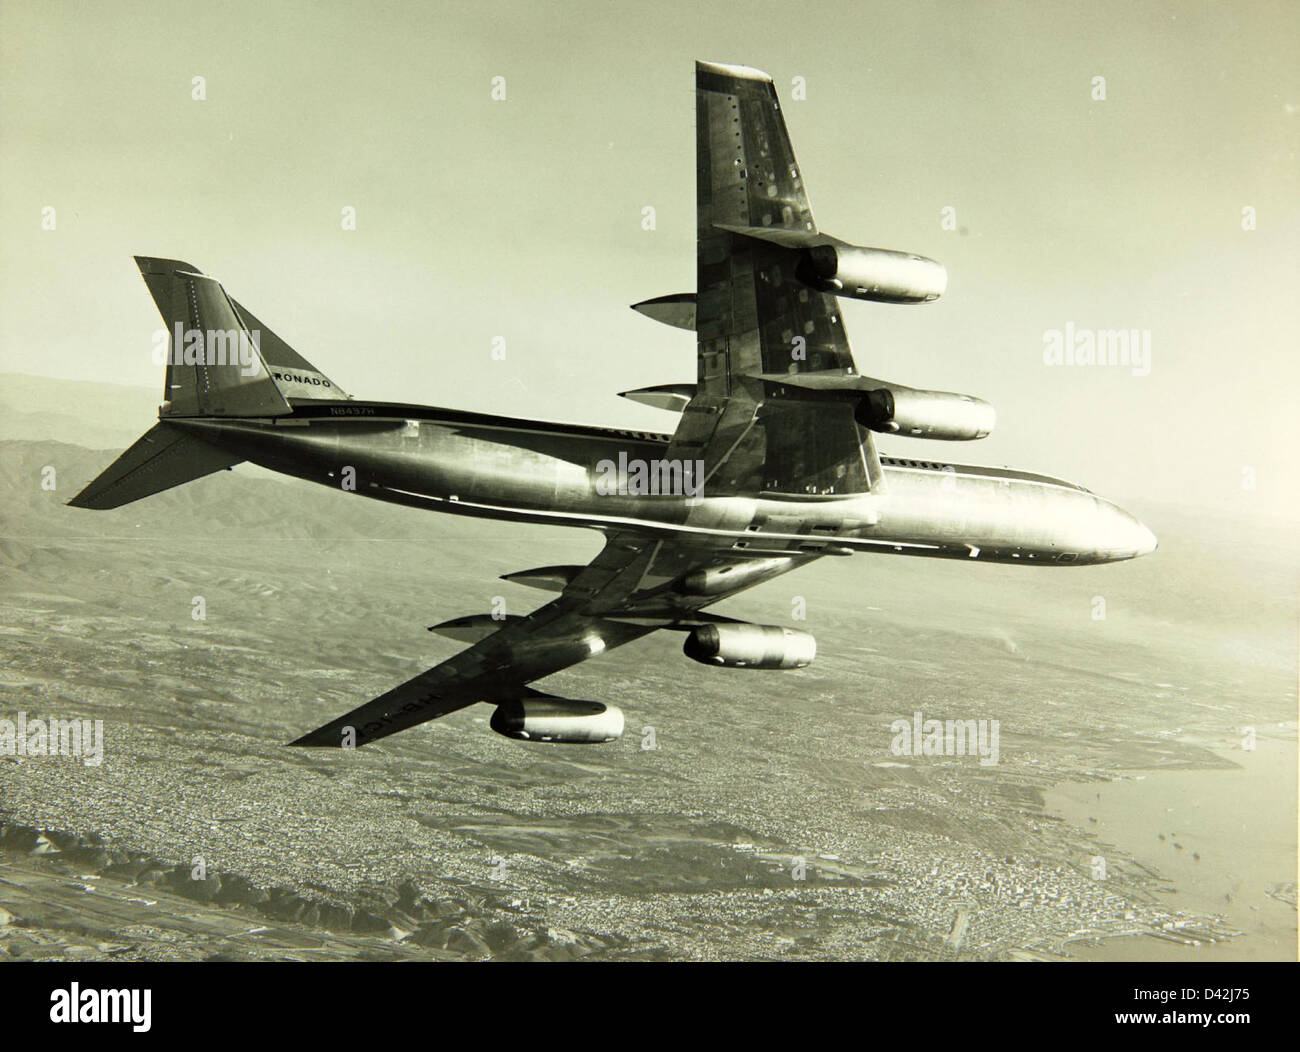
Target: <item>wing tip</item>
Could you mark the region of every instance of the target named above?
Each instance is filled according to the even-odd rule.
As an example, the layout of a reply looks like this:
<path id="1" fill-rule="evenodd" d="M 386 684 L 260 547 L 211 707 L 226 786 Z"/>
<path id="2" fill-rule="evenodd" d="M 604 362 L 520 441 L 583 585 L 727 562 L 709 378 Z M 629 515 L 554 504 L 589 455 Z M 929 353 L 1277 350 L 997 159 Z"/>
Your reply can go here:
<path id="1" fill-rule="evenodd" d="M 336 721 L 316 728 L 287 743 L 285 747 L 308 747 L 341 748 L 343 744 L 343 727 Z M 356 745 L 359 745 L 370 739 L 363 739 L 358 733 Z"/>
<path id="2" fill-rule="evenodd" d="M 187 262 L 180 260 L 142 255 L 134 255 L 133 260 L 143 275 L 167 274 L 175 272 L 181 272 L 193 274 L 197 276 L 204 276 L 202 270 Z"/>
<path id="3" fill-rule="evenodd" d="M 695 64 L 697 75 L 712 75 L 745 80 L 752 80 L 767 83 L 772 83 L 772 77 L 765 72 L 752 67 L 734 64 L 708 62 L 697 59 Z"/>
<path id="4" fill-rule="evenodd" d="M 327 747 L 336 746 L 336 743 L 332 743 L 321 741 L 315 738 L 316 732 L 310 732 L 290 742 L 285 743 L 285 747 Z"/>

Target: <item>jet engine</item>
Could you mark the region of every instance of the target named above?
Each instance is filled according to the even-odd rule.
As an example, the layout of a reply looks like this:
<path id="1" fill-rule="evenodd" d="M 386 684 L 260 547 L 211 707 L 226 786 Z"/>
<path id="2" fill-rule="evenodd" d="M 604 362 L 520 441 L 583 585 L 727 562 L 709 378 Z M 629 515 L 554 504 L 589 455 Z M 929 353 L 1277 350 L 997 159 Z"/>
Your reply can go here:
<path id="1" fill-rule="evenodd" d="M 800 251 L 795 269 L 796 276 L 806 284 L 821 291 L 843 297 L 900 304 L 928 302 L 940 297 L 946 289 L 947 275 L 943 265 L 930 259 L 905 252 L 835 243 L 813 245 Z"/>
<path id="2" fill-rule="evenodd" d="M 866 391 L 855 408 L 855 419 L 863 426 L 876 431 L 920 438 L 957 441 L 983 438 L 993 430 L 996 422 L 996 411 L 990 403 L 972 396 L 955 393 L 892 386 Z"/>
<path id="3" fill-rule="evenodd" d="M 693 629 L 687 637 L 683 647 L 683 654 L 701 663 L 732 668 L 781 669 L 801 668 L 811 663 L 816 653 L 816 640 L 810 633 L 781 627 L 741 623 L 704 624 Z"/>
<path id="4" fill-rule="evenodd" d="M 602 743 L 618 739 L 624 731 L 624 715 L 619 708 L 597 702 L 538 696 L 499 703 L 490 721 L 491 729 L 511 739 L 570 744 Z"/>

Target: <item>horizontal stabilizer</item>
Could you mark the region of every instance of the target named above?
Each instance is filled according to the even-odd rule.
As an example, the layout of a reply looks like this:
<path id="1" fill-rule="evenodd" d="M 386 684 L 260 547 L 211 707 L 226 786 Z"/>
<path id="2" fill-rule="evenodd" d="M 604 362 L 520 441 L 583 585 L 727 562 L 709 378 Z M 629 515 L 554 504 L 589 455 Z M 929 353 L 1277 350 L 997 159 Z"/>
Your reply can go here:
<path id="1" fill-rule="evenodd" d="M 679 413 L 683 412 L 695 394 L 697 384 L 684 383 L 680 384 L 668 384 L 628 391 L 620 392 L 619 396 L 651 407 Z"/>
<path id="2" fill-rule="evenodd" d="M 696 293 L 677 293 L 646 300 L 632 305 L 633 309 L 652 319 L 673 327 L 689 331 L 696 331 Z"/>
<path id="3" fill-rule="evenodd" d="M 111 509 L 241 463 L 241 457 L 222 451 L 191 435 L 160 422 L 149 430 L 74 498 L 68 502 L 69 506 L 99 510 Z"/>

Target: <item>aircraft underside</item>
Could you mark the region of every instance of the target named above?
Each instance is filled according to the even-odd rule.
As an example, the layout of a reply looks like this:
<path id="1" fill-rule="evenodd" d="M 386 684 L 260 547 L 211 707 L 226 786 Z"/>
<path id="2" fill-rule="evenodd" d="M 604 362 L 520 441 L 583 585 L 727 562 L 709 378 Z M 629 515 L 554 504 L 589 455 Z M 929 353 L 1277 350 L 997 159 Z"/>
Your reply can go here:
<path id="1" fill-rule="evenodd" d="M 646 317 L 695 336 L 696 380 L 625 392 L 625 397 L 680 415 L 671 434 L 517 420 L 463 411 L 353 399 L 207 275 L 179 260 L 137 256 L 137 263 L 170 335 L 164 398 L 157 423 L 69 503 L 108 510 L 246 461 L 370 499 L 448 513 L 600 530 L 605 546 L 588 565 L 522 568 L 507 579 L 557 595 L 527 616 L 468 615 L 433 627 L 468 648 L 296 740 L 295 745 L 353 748 L 482 701 L 495 706 L 491 728 L 514 739 L 580 743 L 613 740 L 624 728 L 617 705 L 549 696 L 529 684 L 659 629 L 682 632 L 684 654 L 703 665 L 789 671 L 814 659 L 816 642 L 802 629 L 742 622 L 711 613 L 707 607 L 816 559 L 870 552 L 1014 564 L 1062 566 L 1126 560 L 1155 550 L 1155 537 L 1130 514 L 1079 486 L 1035 473 L 880 455 L 876 435 L 955 442 L 982 439 L 996 426 L 993 405 L 969 394 L 915 388 L 861 374 L 849 346 L 841 301 L 923 305 L 945 293 L 944 266 L 917 254 L 851 244 L 817 228 L 771 77 L 746 67 L 696 63 L 696 291 L 663 295 L 634 305 Z"/>

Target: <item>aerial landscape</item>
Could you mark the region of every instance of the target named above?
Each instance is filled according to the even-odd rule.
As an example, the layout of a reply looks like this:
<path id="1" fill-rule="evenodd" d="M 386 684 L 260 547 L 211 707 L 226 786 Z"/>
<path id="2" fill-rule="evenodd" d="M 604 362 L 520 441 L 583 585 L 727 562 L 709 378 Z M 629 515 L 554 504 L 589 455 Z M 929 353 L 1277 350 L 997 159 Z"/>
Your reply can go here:
<path id="1" fill-rule="evenodd" d="M 617 701 L 629 715 L 623 740 L 594 748 L 519 744 L 491 734 L 483 705 L 354 752 L 285 749 L 302 730 L 457 649 L 426 626 L 493 606 L 526 613 L 537 594 L 496 578 L 530 564 L 591 557 L 596 541 L 582 532 L 432 517 L 237 468 L 112 513 L 86 513 L 63 505 L 129 438 L 113 426 L 148 414 L 150 390 L 5 375 L 3 393 L 4 716 L 103 720 L 103 761 L 8 756 L 0 765 L 0 949 L 11 958 L 102 959 L 1171 959 L 1295 958 L 1295 532 L 1142 508 L 1161 536 L 1159 560 L 1065 571 L 956 566 L 883 556 L 820 562 L 727 603 L 734 615 L 787 621 L 799 599 L 821 648 L 816 665 L 782 674 L 699 668 L 684 658 L 674 637 L 652 637 L 548 680 L 572 695 Z M 923 715 L 998 720 L 999 757 L 896 755 L 892 722 Z"/>
<path id="2" fill-rule="evenodd" d="M 1205 1026 L 1289 1011 L 1279 971 L 1241 964 L 1297 960 L 1300 545 L 1298 282 L 1300 5 L 847 2 L 812 7 L 663 0 L 650 12 L 587 0 L 540 6 L 522 0 L 65 5 L 9 0 L 0 6 L 0 857 L 0 962 L 51 962 L 15 970 L 22 1022 L 125 1024 L 126 998 L 157 998 L 159 1032 L 208 1016 L 245 1035 L 259 997 L 302 1032 L 342 1017 L 371 1029 L 367 981 L 390 1003 L 425 997 L 430 969 L 262 967 L 315 987 L 302 999 L 241 969 L 201 969 L 252 992 L 240 1011 L 212 1013 L 226 993 L 170 962 L 1140 962 L 1112 969 L 1031 969 L 1023 986 L 991 968 L 874 971 L 886 1004 L 1041 1013 L 1052 1027 L 1154 1022 L 1142 1001 L 1204 997 Z M 1171 963 L 1211 963 L 1225 982 L 1175 992 Z M 1255 987 L 1254 1004 L 1211 1004 Z"/>

